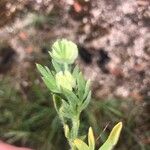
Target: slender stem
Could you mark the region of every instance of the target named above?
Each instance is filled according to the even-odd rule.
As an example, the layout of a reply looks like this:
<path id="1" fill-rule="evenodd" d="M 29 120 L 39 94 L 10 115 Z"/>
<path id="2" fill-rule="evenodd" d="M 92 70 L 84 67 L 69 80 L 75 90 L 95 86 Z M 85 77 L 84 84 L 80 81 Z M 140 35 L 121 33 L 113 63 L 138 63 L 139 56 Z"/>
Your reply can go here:
<path id="1" fill-rule="evenodd" d="M 76 150 L 76 148 L 73 143 L 74 139 L 78 138 L 78 133 L 80 124 L 79 115 L 78 115 L 72 119 L 72 125 L 71 134 L 72 136 L 71 141 L 69 141 L 71 149 L 72 150 Z"/>
<path id="2" fill-rule="evenodd" d="M 64 63 L 64 70 L 68 70 L 68 64 L 66 63 Z"/>
<path id="3" fill-rule="evenodd" d="M 78 137 L 79 126 L 80 122 L 79 121 L 79 117 L 78 116 L 72 119 L 72 138 L 74 139 Z"/>

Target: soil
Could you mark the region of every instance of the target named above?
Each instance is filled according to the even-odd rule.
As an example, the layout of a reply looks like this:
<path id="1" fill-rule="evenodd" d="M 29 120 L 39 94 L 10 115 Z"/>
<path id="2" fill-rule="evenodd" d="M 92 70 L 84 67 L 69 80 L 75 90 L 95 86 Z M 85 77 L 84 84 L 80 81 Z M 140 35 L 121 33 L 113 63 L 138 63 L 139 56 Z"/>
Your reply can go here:
<path id="1" fill-rule="evenodd" d="M 17 62 L 24 61 L 28 58 L 33 57 L 33 53 L 38 53 L 47 52 L 46 44 L 50 45 L 56 38 L 67 38 L 74 41 L 79 45 L 80 57 L 77 63 L 79 63 L 86 77 L 91 79 L 93 83 L 93 89 L 95 97 L 105 97 L 114 96 L 126 98 L 131 97 L 135 100 L 139 101 L 145 98 L 149 97 L 149 92 L 150 84 L 149 80 L 150 74 L 149 68 L 150 68 L 150 26 L 150 2 L 147 0 L 129 0 L 125 1 L 121 0 L 109 1 L 105 0 L 85 1 L 78 1 L 70 0 L 66 1 L 62 0 L 58 1 L 40 1 L 35 3 L 32 0 L 12 5 L 10 11 L 14 5 L 16 8 L 25 8 L 20 10 L 20 13 L 24 13 L 20 17 L 16 17 L 11 24 L 7 24 L 0 30 L 0 39 L 8 42 L 10 47 L 16 51 L 17 55 Z M 30 25 L 31 19 L 33 19 L 32 12 L 42 13 L 52 19 L 50 24 L 45 22 L 38 27 L 39 28 Z M 25 14 L 25 10 L 28 10 L 28 14 Z M 6 3 L 6 6 L 10 3 Z M 1 69 L 3 64 L 1 63 Z M 6 12 L 5 8 L 3 11 Z M 5 59 L 5 55 L 3 59 Z"/>

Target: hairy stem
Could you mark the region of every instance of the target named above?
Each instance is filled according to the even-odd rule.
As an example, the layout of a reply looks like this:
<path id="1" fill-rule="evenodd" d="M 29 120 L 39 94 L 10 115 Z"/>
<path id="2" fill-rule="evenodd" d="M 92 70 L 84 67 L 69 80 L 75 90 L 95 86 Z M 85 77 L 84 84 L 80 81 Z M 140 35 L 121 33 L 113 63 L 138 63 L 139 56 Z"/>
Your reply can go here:
<path id="1" fill-rule="evenodd" d="M 72 138 L 75 139 L 78 137 L 78 132 L 80 123 L 79 118 L 80 117 L 75 117 L 77 118 L 73 118 L 72 121 Z"/>
<path id="2" fill-rule="evenodd" d="M 71 133 L 72 137 L 70 143 L 69 141 L 71 149 L 72 150 L 76 150 L 76 148 L 73 143 L 74 139 L 78 138 L 78 133 L 80 124 L 79 115 L 78 115 L 72 119 L 72 128 Z"/>

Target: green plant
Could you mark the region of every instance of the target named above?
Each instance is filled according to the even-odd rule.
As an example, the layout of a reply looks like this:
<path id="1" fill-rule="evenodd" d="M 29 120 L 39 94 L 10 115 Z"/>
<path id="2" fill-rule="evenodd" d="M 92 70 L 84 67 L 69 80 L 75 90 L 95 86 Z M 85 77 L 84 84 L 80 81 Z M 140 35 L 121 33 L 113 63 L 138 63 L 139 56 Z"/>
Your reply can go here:
<path id="1" fill-rule="evenodd" d="M 60 125 L 59 119 L 54 108 L 49 109 L 50 101 L 47 101 L 47 99 L 51 99 L 49 96 L 49 92 L 46 88 L 41 89 L 41 86 L 35 82 L 34 82 L 37 76 L 36 71 L 32 71 L 34 72 L 31 72 L 30 77 L 34 75 L 34 79 L 32 79 L 32 83 L 33 83 L 29 89 L 30 89 L 26 95 L 28 99 L 24 99 L 20 93 L 14 87 L 14 83 L 17 83 L 15 79 L 15 81 L 10 78 L 6 77 L 2 80 L 0 78 L 0 134 L 0 138 L 1 140 L 11 144 L 14 144 L 18 146 L 23 146 L 30 147 L 37 150 L 50 150 L 48 149 L 54 150 L 59 149 L 59 146 L 63 144 L 61 139 L 63 135 L 61 128 L 61 123 Z"/>
<path id="2" fill-rule="evenodd" d="M 53 99 L 54 105 L 63 126 L 65 135 L 71 148 L 71 150 L 77 150 L 75 149 L 82 150 L 94 150 L 95 148 L 95 143 L 94 141 L 92 128 L 89 129 L 89 146 L 88 146 L 81 140 L 84 136 L 79 136 L 80 118 L 81 112 L 87 107 L 89 103 L 91 98 L 90 81 L 86 81 L 81 72 L 77 66 L 73 67 L 72 63 L 73 64 L 78 55 L 78 49 L 76 45 L 72 42 L 65 39 L 61 39 L 63 40 L 58 40 L 53 44 L 52 48 L 52 52 L 49 52 L 50 55 L 52 59 L 52 63 L 54 68 L 54 70 L 50 70 L 47 66 L 43 66 L 37 63 L 37 67 L 42 76 L 42 78 L 44 82 L 47 87 L 51 92 Z M 111 150 L 116 144 L 118 140 L 122 127 L 122 123 L 120 122 L 115 126 L 110 134 L 110 135 L 106 141 L 99 150 Z"/>
<path id="3" fill-rule="evenodd" d="M 122 124 L 121 122 L 117 124 L 112 130 L 107 140 L 106 141 L 98 150 L 112 150 L 115 145 L 117 144 L 120 134 L 122 128 Z M 79 150 L 95 150 L 95 142 L 92 128 L 90 126 L 88 134 L 88 146 L 86 143 L 79 139 L 76 139 L 74 142 L 76 146 L 78 149 Z"/>

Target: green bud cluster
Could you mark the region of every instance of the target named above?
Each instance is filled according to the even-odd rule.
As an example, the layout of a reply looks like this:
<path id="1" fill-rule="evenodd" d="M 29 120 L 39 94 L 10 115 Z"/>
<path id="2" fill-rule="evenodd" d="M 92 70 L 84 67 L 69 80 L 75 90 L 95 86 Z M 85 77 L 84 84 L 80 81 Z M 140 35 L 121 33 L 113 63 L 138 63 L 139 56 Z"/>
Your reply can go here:
<path id="1" fill-rule="evenodd" d="M 61 64 L 65 63 L 70 64 L 74 63 L 74 62 L 78 55 L 78 50 L 77 45 L 72 42 L 65 39 L 61 39 L 63 40 L 57 40 L 52 46 L 52 52 L 50 52 L 51 57 L 57 62 Z"/>
<path id="2" fill-rule="evenodd" d="M 60 90 L 61 86 L 62 88 L 72 91 L 72 89 L 76 86 L 76 82 L 75 79 L 68 70 L 66 70 L 63 72 L 61 71 L 56 74 L 56 79 L 55 77 L 57 85 Z"/>

